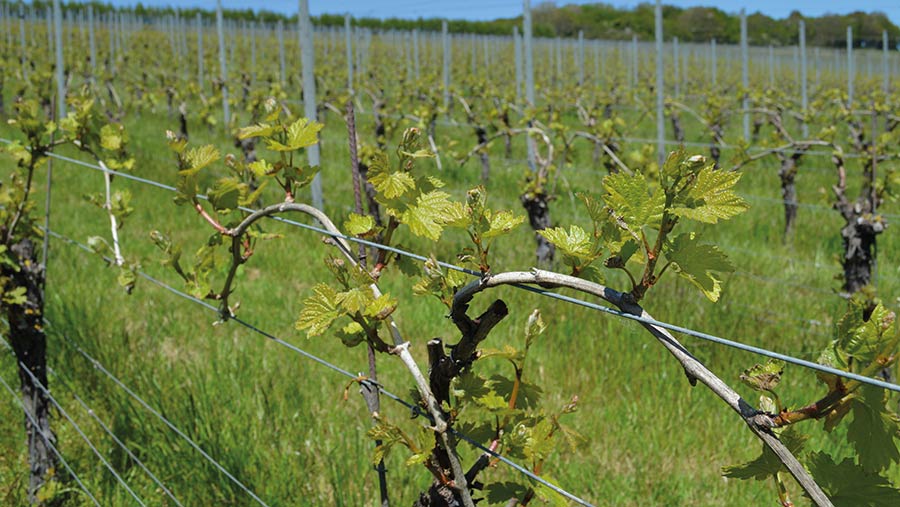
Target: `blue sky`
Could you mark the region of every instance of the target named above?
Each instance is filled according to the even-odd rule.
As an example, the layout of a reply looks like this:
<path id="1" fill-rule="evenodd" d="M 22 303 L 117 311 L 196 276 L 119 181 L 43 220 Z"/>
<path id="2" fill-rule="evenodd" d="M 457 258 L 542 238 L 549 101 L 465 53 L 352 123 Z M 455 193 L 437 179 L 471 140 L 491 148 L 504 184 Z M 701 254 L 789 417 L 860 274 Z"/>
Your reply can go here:
<path id="1" fill-rule="evenodd" d="M 522 0 L 310 0 L 310 9 L 313 15 L 324 13 L 349 13 L 355 16 L 388 17 L 437 17 L 460 18 L 476 20 L 515 16 L 521 12 Z M 703 5 L 714 5 L 726 11 L 737 12 L 743 7 L 749 12 L 760 11 L 774 17 L 786 17 L 794 8 L 806 15 L 814 16 L 829 13 L 843 14 L 857 10 L 885 12 L 895 24 L 900 25 L 900 0 L 862 0 L 858 1 L 836 0 L 667 0 L 663 3 L 685 7 Z M 242 8 L 263 6 L 268 10 L 289 13 L 295 12 L 299 3 L 295 0 L 271 0 L 264 2 L 252 2 L 237 0 L 222 0 L 225 8 Z M 215 0 L 143 0 L 143 5 L 211 8 L 215 6 Z M 640 0 L 610 0 L 605 3 L 626 7 L 637 5 Z M 558 5 L 572 3 L 595 3 L 590 0 L 563 0 L 554 2 Z M 134 5 L 135 0 L 111 0 L 115 5 Z M 539 0 L 533 0 L 532 5 L 538 4 Z"/>

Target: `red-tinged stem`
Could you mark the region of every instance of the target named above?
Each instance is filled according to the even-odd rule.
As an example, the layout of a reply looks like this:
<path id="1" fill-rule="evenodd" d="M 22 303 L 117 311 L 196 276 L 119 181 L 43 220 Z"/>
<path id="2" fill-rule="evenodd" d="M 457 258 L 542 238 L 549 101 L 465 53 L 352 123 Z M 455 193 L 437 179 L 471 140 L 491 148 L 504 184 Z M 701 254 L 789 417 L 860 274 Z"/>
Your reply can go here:
<path id="1" fill-rule="evenodd" d="M 201 217 L 202 217 L 218 232 L 222 234 L 227 234 L 228 230 L 223 226 L 205 210 L 199 202 L 195 202 L 194 205 L 195 209 Z"/>

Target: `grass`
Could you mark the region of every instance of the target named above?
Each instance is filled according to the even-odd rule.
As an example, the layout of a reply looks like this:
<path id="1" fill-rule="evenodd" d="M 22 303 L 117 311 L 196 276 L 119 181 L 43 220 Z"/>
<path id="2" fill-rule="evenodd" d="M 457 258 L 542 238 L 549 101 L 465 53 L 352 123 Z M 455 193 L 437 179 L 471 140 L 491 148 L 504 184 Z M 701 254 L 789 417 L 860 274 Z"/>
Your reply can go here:
<path id="1" fill-rule="evenodd" d="M 86 361 L 71 344 L 78 344 L 171 421 L 270 505 L 377 505 L 377 479 L 371 465 L 372 442 L 364 435 L 371 424 L 364 404 L 348 380 L 233 323 L 212 326 L 216 315 L 142 280 L 131 296 L 116 287 L 116 270 L 105 268 L 102 259 L 53 239 L 48 270 L 47 315 L 53 394 L 148 505 L 174 505 L 125 455 L 74 401 L 76 392 L 185 505 L 252 505 L 253 501 L 183 441 Z M 586 438 L 577 452 L 557 451 L 549 460 L 544 472 L 569 490 L 596 503 L 627 506 L 754 504 L 774 501 L 774 484 L 723 480 L 719 468 L 755 457 L 761 446 L 737 417 L 704 387 L 691 388 L 678 364 L 634 323 L 505 287 L 474 301 L 475 312 L 498 296 L 509 304 L 511 315 L 490 335 L 488 347 L 520 342 L 528 313 L 539 307 L 550 327 L 534 347 L 526 375 L 544 388 L 546 407 L 558 407 L 578 394 L 580 410 L 566 421 Z M 780 205 L 774 165 L 764 162 L 747 170 L 739 188 L 753 206 L 747 214 L 702 232 L 730 254 L 738 270 L 727 278 L 721 302 L 712 305 L 689 285 L 671 277 L 653 289 L 645 305 L 656 318 L 812 360 L 830 339 L 831 324 L 844 305 L 836 295 L 841 221 L 823 195 L 834 179 L 824 163 L 810 157 L 801 169 L 799 201 L 824 205 L 802 209 L 793 238 L 782 242 Z M 238 285 L 239 315 L 259 327 L 354 373 L 367 370 L 364 349 L 348 349 L 328 335 L 310 340 L 292 326 L 313 283 L 330 278 L 321 260 L 331 249 L 315 234 L 271 222 L 266 228 L 285 237 L 264 244 L 241 274 Z M 169 231 L 189 256 L 211 233 L 191 210 L 171 204 L 171 193 L 118 178 L 113 186 L 133 192 L 135 211 L 121 231 L 125 256 L 140 259 L 144 271 L 180 288 L 176 274 L 160 264 L 161 256 L 148 240 L 151 229 Z M 109 232 L 104 214 L 82 197 L 102 190 L 102 174 L 70 164 L 54 163 L 51 229 L 80 241 Z M 415 356 L 425 364 L 424 342 L 437 335 L 452 343 L 458 334 L 437 302 L 412 295 L 410 281 L 395 273 L 384 278 L 384 289 L 402 301 L 395 318 L 412 342 Z M 0 504 L 24 504 L 27 469 L 21 411 L 8 395 L 0 403 Z M 175 124 L 162 113 L 125 118 L 140 176 L 172 184 L 177 176 L 162 133 Z M 102 505 L 130 505 L 134 503 L 66 422 L 56 415 L 54 425 L 62 453 Z M 350 210 L 350 182 L 343 125 L 330 115 L 322 141 L 326 210 L 339 225 Z M 603 169 L 591 169 L 590 148 L 583 146 L 562 173 L 552 211 L 555 224 L 586 223 L 571 192 L 586 190 L 599 193 Z M 685 336 L 684 345 L 728 383 L 737 386 L 740 372 L 762 359 Z M 489 190 L 491 205 L 519 210 L 517 195 L 524 167 L 504 161 L 496 146 Z M 405 467 L 403 453 L 395 452 L 387 460 L 392 501 L 408 505 L 430 480 L 422 467 Z M 533 263 L 532 233 L 523 227 L 495 247 L 494 265 L 505 270 L 528 269 Z M 890 230 L 879 238 L 879 292 L 888 303 L 898 291 L 896 235 Z M 789 366 L 780 392 L 791 405 L 807 402 L 822 394 L 812 373 Z M 457 198 L 477 180 L 480 169 L 474 159 L 459 169 L 452 162 L 441 176 Z M 406 397 L 411 384 L 396 359 L 380 358 L 380 379 L 387 389 Z M 400 242 L 412 251 L 445 254 L 463 246 L 463 237 L 451 234 L 441 246 L 406 236 Z M 215 142 L 222 151 L 233 151 L 219 135 L 192 124 L 193 143 Z M 813 446 L 848 453 L 839 439 L 814 430 Z M 484 472 L 484 482 L 512 480 L 517 474 L 500 464 Z M 383 414 L 395 422 L 409 419 L 409 410 L 383 399 Z M 438 135 L 468 145 L 469 131 L 441 128 Z M 4 355 L 0 375 L 8 382 L 15 380 L 14 360 Z M 89 505 L 88 499 L 73 488 L 65 505 Z M 477 367 L 494 372 L 505 365 L 486 361 Z M 34 202 L 43 203 L 43 179 L 37 183 Z M 371 132 L 370 117 L 361 116 L 360 132 Z M 648 120 L 634 134 L 652 137 Z M 469 463 L 478 453 L 463 446 L 464 459 Z M 0 167 L 11 168 L 9 157 L 0 154 Z M 622 280 L 612 276 L 610 286 L 625 287 Z M 749 401 L 756 399 L 750 390 L 739 388 Z M 736 121 L 728 138 L 738 138 Z"/>

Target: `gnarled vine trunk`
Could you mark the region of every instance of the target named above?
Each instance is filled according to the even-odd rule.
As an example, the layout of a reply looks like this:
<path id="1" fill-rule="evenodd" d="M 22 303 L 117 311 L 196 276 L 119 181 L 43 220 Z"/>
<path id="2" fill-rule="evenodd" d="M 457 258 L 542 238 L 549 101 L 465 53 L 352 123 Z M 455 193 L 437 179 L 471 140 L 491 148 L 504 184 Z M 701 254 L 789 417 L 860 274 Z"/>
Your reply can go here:
<path id="1" fill-rule="evenodd" d="M 536 261 L 538 266 L 547 266 L 552 262 L 555 252 L 555 246 L 536 232 L 551 227 L 549 207 L 550 196 L 543 192 L 527 192 L 520 196 L 520 200 L 527 213 L 531 227 L 535 231 L 536 251 Z"/>
<path id="2" fill-rule="evenodd" d="M 841 231 L 841 235 L 844 248 L 844 255 L 842 259 L 842 265 L 844 273 L 844 283 L 843 290 L 851 294 L 857 292 L 871 282 L 875 259 L 876 245 L 876 237 L 884 231 L 885 225 L 882 221 L 862 212 L 859 207 L 855 206 Z"/>
<path id="3" fill-rule="evenodd" d="M 9 278 L 14 287 L 24 287 L 26 291 L 26 301 L 20 305 L 3 304 L 3 309 L 9 322 L 9 338 L 17 360 L 23 406 L 26 412 L 25 427 L 29 453 L 30 475 L 28 493 L 30 502 L 34 503 L 37 498 L 37 492 L 57 467 L 57 461 L 49 445 L 56 440 L 50 428 L 50 400 L 34 380 L 47 387 L 46 350 L 46 336 L 43 330 L 43 302 L 44 268 L 30 239 L 24 239 L 11 246 L 11 252 L 15 256 L 18 272 L 4 266 L 4 276 Z"/>
<path id="4" fill-rule="evenodd" d="M 781 166 L 778 173 L 780 180 L 785 219 L 783 239 L 786 241 L 791 234 L 797 217 L 799 207 L 795 180 L 798 168 L 798 162 L 803 153 L 798 152 L 790 156 L 781 156 Z"/>
<path id="5" fill-rule="evenodd" d="M 674 140 L 680 143 L 683 143 L 685 139 L 684 129 L 683 128 L 680 115 L 673 111 L 670 114 L 670 120 L 672 125 L 674 136 Z"/>
<path id="6" fill-rule="evenodd" d="M 475 127 L 475 132 L 479 146 L 480 145 L 484 144 L 485 146 L 479 153 L 482 168 L 481 175 L 481 181 L 486 184 L 488 182 L 490 175 L 490 168 L 489 155 L 487 151 L 487 131 L 484 127 L 479 125 L 480 126 Z"/>

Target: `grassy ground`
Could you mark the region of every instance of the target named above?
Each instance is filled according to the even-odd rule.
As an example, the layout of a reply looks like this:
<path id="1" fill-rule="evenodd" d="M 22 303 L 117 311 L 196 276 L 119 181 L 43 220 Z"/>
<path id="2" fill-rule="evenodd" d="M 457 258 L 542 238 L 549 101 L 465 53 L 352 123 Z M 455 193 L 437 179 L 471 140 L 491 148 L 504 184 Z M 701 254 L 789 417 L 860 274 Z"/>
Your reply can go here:
<path id="1" fill-rule="evenodd" d="M 214 314 L 142 280 L 133 294 L 125 295 L 100 258 L 53 239 L 48 270 L 47 312 L 53 395 L 148 505 L 173 504 L 112 442 L 75 401 L 77 393 L 185 505 L 252 505 L 251 499 L 82 357 L 72 344 L 78 344 L 170 420 L 270 505 L 377 505 L 377 480 L 370 464 L 372 442 L 364 435 L 370 424 L 364 405 L 346 379 L 233 323 L 213 327 Z M 544 470 L 571 492 L 602 505 L 705 505 L 775 503 L 774 484 L 723 480 L 719 468 L 757 456 L 760 446 L 741 421 L 704 387 L 691 388 L 676 362 L 634 323 L 510 288 L 476 299 L 474 307 L 483 308 L 496 296 L 507 301 L 512 315 L 491 334 L 489 346 L 520 342 L 528 313 L 539 307 L 550 327 L 532 352 L 528 378 L 543 386 L 548 407 L 560 406 L 578 394 L 581 408 L 567 422 L 587 439 L 576 452 L 557 452 Z M 688 285 L 672 278 L 655 287 L 645 306 L 656 318 L 812 360 L 829 340 L 833 320 L 844 305 L 834 292 L 838 286 L 841 217 L 828 207 L 827 192 L 834 179 L 826 160 L 807 159 L 799 179 L 800 201 L 814 205 L 802 208 L 794 237 L 781 241 L 782 213 L 775 166 L 763 162 L 746 171 L 738 189 L 753 206 L 745 215 L 703 232 L 730 255 L 738 269 L 726 280 L 722 301 L 713 305 Z M 326 336 L 310 340 L 292 326 L 313 284 L 329 277 L 321 259 L 330 249 L 313 233 L 271 223 L 270 230 L 286 236 L 261 247 L 238 280 L 239 316 L 267 331 L 355 373 L 367 369 L 364 349 L 346 349 L 338 340 Z M 150 230 L 162 229 L 184 244 L 187 256 L 211 234 L 192 210 L 174 205 L 169 192 L 116 178 L 115 187 L 133 192 L 135 211 L 122 230 L 125 256 L 141 259 L 144 271 L 179 288 L 181 284 L 149 241 Z M 102 174 L 75 165 L 54 163 L 51 229 L 79 241 L 108 231 L 105 215 L 82 196 L 103 190 Z M 395 318 L 412 342 L 421 365 L 425 362 L 424 341 L 436 336 L 453 341 L 458 334 L 438 302 L 413 296 L 410 282 L 398 274 L 386 277 L 384 288 L 402 301 Z M 9 395 L 0 397 L 0 504 L 22 505 L 28 474 L 21 411 Z M 102 505 L 130 505 L 134 503 L 66 421 L 54 417 L 61 452 Z M 177 176 L 162 133 L 176 124 L 161 114 L 127 119 L 139 175 L 172 184 Z M 343 126 L 332 117 L 322 139 L 326 210 L 339 223 L 350 211 L 350 182 Z M 562 171 L 552 211 L 556 224 L 586 223 L 572 193 L 582 190 L 599 192 L 603 169 L 592 168 L 587 147 Z M 762 359 L 685 336 L 684 344 L 727 382 L 737 386 L 739 372 Z M 496 147 L 489 190 L 493 207 L 519 209 L 517 194 L 525 168 L 505 162 Z M 401 452 L 386 461 L 394 501 L 407 505 L 430 481 L 425 469 L 405 467 Z M 494 265 L 507 270 L 528 269 L 533 263 L 532 233 L 523 227 L 496 247 Z M 896 236 L 890 229 L 879 241 L 878 289 L 889 304 L 898 290 Z M 812 401 L 820 392 L 814 374 L 789 366 L 781 392 L 790 405 Z M 450 163 L 442 175 L 457 198 L 477 180 L 480 169 L 474 160 L 462 168 Z M 383 357 L 379 367 L 385 388 L 405 396 L 412 384 L 394 359 Z M 443 246 L 408 237 L 401 242 L 415 252 L 449 252 L 464 242 L 452 234 Z M 812 447 L 844 450 L 839 438 L 814 432 Z M 515 474 L 501 464 L 484 472 L 484 482 L 509 480 Z M 383 413 L 396 422 L 410 417 L 407 409 L 384 400 Z M 0 377 L 14 383 L 16 369 L 10 356 L 3 356 Z M 218 137 L 191 125 L 198 144 Z M 88 499 L 75 491 L 66 505 L 89 505 Z M 42 174 L 34 201 L 44 202 Z M 470 141 L 448 128 L 438 134 Z M 0 168 L 8 172 L 9 158 L 0 154 Z M 469 462 L 478 454 L 466 448 L 464 456 Z M 649 125 L 634 134 L 650 137 Z M 886 204 L 887 213 L 896 213 L 895 203 Z M 363 116 L 361 132 L 372 128 Z M 486 363 L 488 371 L 505 365 Z M 609 285 L 624 287 L 614 276 Z"/>

